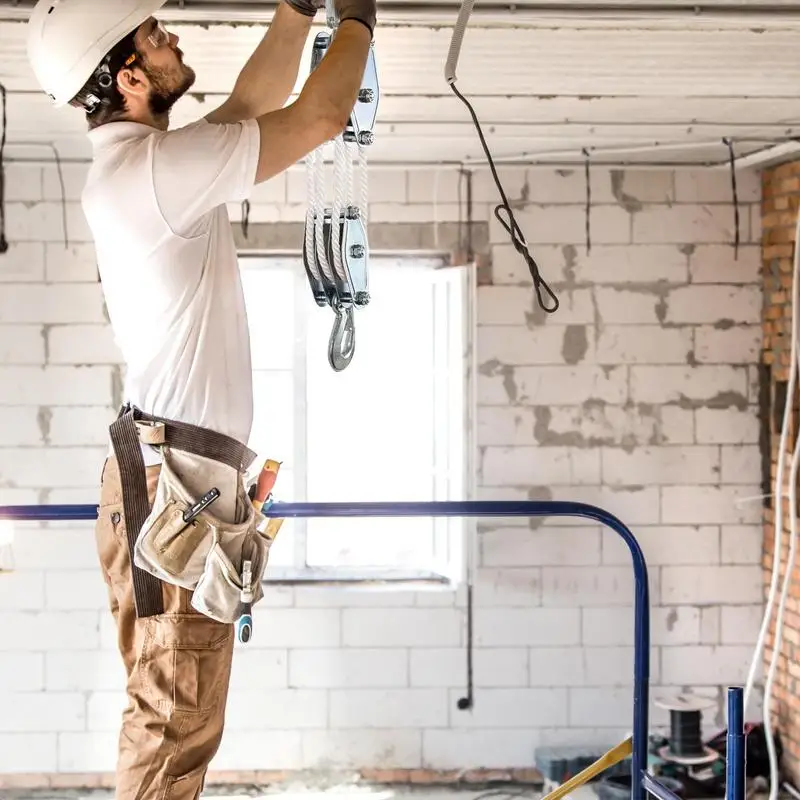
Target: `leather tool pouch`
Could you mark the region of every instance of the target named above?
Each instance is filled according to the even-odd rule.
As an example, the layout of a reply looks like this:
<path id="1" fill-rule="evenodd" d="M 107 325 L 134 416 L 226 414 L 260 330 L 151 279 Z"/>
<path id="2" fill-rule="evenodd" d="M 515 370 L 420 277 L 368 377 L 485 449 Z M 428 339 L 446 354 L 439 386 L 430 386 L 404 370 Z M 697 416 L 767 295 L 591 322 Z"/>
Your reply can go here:
<path id="1" fill-rule="evenodd" d="M 193 591 L 192 606 L 200 612 L 221 622 L 233 623 L 242 615 L 244 596 L 253 604 L 263 597 L 261 582 L 267 563 L 270 540 L 258 531 L 266 518 L 256 510 L 245 490 L 243 473 L 221 462 L 165 446 L 161 448 L 162 465 L 153 506 L 138 535 L 134 551 L 134 561 L 138 567 L 164 581 Z M 212 488 L 219 490 L 219 498 L 187 522 L 183 516 Z"/>

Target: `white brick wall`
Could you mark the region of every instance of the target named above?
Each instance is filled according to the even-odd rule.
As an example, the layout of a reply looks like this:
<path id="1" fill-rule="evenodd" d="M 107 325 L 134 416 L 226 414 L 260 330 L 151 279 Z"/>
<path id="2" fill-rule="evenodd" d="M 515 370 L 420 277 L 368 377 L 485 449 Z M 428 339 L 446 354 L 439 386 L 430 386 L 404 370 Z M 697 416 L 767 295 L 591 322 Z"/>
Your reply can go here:
<path id="1" fill-rule="evenodd" d="M 478 460 L 480 498 L 554 497 L 600 504 L 632 526 L 648 559 L 651 580 L 653 693 L 690 686 L 709 693 L 744 679 L 760 616 L 760 506 L 744 499 L 760 493 L 756 369 L 760 334 L 759 251 L 751 221 L 759 193 L 755 177 L 739 176 L 743 243 L 737 262 L 731 246 L 733 216 L 726 179 L 700 172 L 633 172 L 620 177 L 594 170 L 591 253 L 584 246 L 583 174 L 517 171 L 503 176 L 509 195 L 529 197 L 517 217 L 562 305 L 552 317 L 536 312 L 527 269 L 490 213 L 497 195 L 487 173 L 475 177 L 476 216 L 490 221 L 494 285 L 479 288 Z M 576 520 L 487 521 L 480 525 L 475 624 L 475 710 L 466 714 L 455 707 L 466 683 L 464 593 L 352 595 L 331 589 L 277 588 L 267 593 L 255 642 L 236 652 L 226 739 L 214 765 L 220 769 L 527 766 L 538 744 L 609 741 L 630 728 L 632 655 L 632 578 L 627 550 L 615 534 Z M 117 399 L 119 361 L 106 321 L 91 248 L 78 204 L 83 169 L 67 170 L 69 246 L 64 245 L 55 169 L 15 166 L 8 175 L 8 234 L 13 247 L 0 263 L 0 504 L 93 501 L 104 451 L 105 425 Z M 115 729 L 123 703 L 123 676 L 90 527 L 83 525 L 19 526 L 15 548 L 17 572 L 0 579 L 0 772 L 113 770 Z M 415 171 L 374 175 L 371 190 L 373 221 L 431 222 L 458 219 L 456 176 Z M 252 221 L 300 220 L 304 195 L 303 175 L 289 174 L 259 188 L 253 199 Z M 664 714 L 653 708 L 653 724 L 664 724 Z"/>

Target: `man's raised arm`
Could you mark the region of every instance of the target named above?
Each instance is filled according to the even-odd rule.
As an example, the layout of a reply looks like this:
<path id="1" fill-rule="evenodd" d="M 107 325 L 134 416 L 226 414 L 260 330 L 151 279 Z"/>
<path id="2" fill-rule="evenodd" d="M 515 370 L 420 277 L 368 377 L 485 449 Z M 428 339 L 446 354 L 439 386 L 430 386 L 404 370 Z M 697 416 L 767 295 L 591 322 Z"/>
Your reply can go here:
<path id="1" fill-rule="evenodd" d="M 256 179 L 258 184 L 280 173 L 344 130 L 355 105 L 364 74 L 376 19 L 375 0 L 336 0 L 339 25 L 331 45 L 319 65 L 308 78 L 297 100 L 285 108 L 260 116 L 257 120 L 260 131 L 260 151 Z"/>
<path id="2" fill-rule="evenodd" d="M 243 68 L 230 95 L 222 105 L 205 117 L 211 123 L 229 123 L 255 118 L 284 106 L 296 83 L 303 51 L 317 8 L 324 6 L 324 0 L 284 0 L 279 5 L 265 35 Z"/>

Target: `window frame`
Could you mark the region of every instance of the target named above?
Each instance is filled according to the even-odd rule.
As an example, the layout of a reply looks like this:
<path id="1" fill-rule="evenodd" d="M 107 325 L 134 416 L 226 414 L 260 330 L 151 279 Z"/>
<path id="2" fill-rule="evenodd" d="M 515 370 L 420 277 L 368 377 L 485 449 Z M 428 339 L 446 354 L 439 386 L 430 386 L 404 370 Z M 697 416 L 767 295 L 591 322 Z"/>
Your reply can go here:
<path id="1" fill-rule="evenodd" d="M 408 588 L 414 590 L 450 588 L 466 579 L 476 542 L 475 518 L 437 517 L 433 543 L 433 569 L 380 566 L 308 566 L 308 538 L 306 520 L 295 519 L 293 565 L 269 565 L 261 582 L 265 585 L 306 585 L 385 589 Z M 460 334 L 448 326 L 451 336 L 459 337 L 462 351 L 461 370 L 446 374 L 451 391 L 459 383 L 462 400 L 459 449 L 462 460 L 460 480 L 466 501 L 475 498 L 475 404 L 476 356 L 475 352 L 476 292 L 474 265 L 450 267 L 446 257 L 425 252 L 371 251 L 371 259 L 383 266 L 425 266 L 457 283 L 462 305 Z M 307 321 L 311 314 L 324 312 L 312 300 L 300 252 L 242 251 L 237 255 L 242 270 L 267 268 L 272 264 L 290 272 L 293 279 L 295 332 L 296 345 L 293 352 L 292 379 L 295 413 L 293 437 L 296 461 L 292 466 L 294 496 L 301 502 L 313 502 L 313 498 L 305 498 L 307 479 L 305 454 L 308 446 L 307 433 Z M 448 462 L 453 456 L 454 448 L 448 438 Z M 451 352 L 454 345 L 452 340 L 445 345 Z M 448 475 L 453 467 L 448 463 Z"/>

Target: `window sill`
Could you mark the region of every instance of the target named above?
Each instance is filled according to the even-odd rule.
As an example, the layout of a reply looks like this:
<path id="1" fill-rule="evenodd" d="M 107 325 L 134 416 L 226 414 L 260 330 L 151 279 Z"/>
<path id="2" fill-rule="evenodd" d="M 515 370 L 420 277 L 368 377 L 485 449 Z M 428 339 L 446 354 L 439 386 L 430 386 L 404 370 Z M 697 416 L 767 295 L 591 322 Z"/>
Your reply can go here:
<path id="1" fill-rule="evenodd" d="M 387 589 L 395 591 L 401 589 L 411 591 L 454 590 L 457 584 L 448 576 L 431 571 L 373 567 L 355 568 L 320 567 L 299 569 L 288 567 L 269 567 L 262 581 L 262 585 L 300 585 L 331 586 L 375 590 Z"/>

